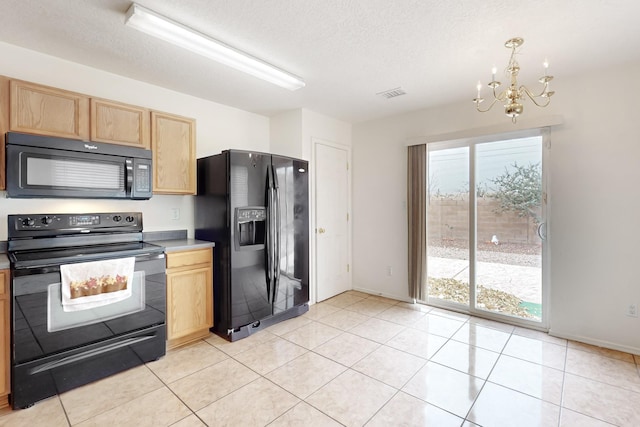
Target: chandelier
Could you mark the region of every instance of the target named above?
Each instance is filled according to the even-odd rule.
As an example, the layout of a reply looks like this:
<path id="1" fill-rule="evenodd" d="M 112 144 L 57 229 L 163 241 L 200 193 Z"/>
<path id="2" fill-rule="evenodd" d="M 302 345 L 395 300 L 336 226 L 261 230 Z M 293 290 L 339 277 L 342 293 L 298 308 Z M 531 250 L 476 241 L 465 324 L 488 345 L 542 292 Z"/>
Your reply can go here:
<path id="1" fill-rule="evenodd" d="M 547 74 L 549 64 L 546 58 L 543 64 L 544 68 L 544 75 L 538 80 L 542 85 L 542 89 L 540 93 L 535 93 L 524 85 L 519 86 L 517 79 L 520 67 L 516 59 L 517 50 L 525 41 L 521 38 L 517 37 L 508 40 L 504 43 L 506 48 L 511 49 L 511 53 L 508 65 L 504 73 L 510 77 L 510 85 L 501 92 L 498 93 L 497 89 L 501 84 L 496 78 L 496 67 L 492 67 L 492 80 L 487 86 L 492 89 L 493 100 L 489 106 L 484 110 L 480 108 L 480 104 L 485 100 L 481 96 L 482 83 L 478 82 L 477 87 L 477 97 L 473 99 L 477 110 L 480 112 L 487 112 L 498 102 L 504 103 L 505 110 L 505 114 L 512 118 L 512 122 L 516 123 L 517 118 L 523 111 L 523 106 L 521 102 L 525 99 L 525 94 L 537 107 L 546 107 L 550 102 L 550 98 L 555 92 L 549 90 L 549 83 L 554 77 Z"/>

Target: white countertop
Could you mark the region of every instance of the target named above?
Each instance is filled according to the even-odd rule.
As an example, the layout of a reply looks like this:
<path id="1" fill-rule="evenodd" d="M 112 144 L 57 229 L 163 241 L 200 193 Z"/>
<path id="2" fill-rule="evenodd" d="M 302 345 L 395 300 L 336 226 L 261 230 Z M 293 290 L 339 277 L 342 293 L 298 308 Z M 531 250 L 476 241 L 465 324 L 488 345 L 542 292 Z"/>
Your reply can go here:
<path id="1" fill-rule="evenodd" d="M 148 242 L 155 245 L 161 246 L 165 248 L 165 252 L 171 252 L 200 249 L 204 248 L 215 247 L 215 243 L 214 242 L 191 239 L 185 239 L 165 240 L 151 241 Z"/>

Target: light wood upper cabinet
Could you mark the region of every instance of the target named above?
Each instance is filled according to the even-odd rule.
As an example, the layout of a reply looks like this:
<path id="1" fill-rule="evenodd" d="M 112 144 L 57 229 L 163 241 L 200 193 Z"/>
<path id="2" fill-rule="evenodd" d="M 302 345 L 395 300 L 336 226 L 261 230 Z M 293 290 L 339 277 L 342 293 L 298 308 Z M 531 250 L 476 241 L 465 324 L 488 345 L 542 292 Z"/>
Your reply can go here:
<path id="1" fill-rule="evenodd" d="M 209 335 L 209 328 L 213 326 L 213 283 L 212 248 L 167 253 L 166 261 L 167 265 L 167 333 L 168 347 L 172 348 Z"/>
<path id="2" fill-rule="evenodd" d="M 153 192 L 161 194 L 195 194 L 196 190 L 195 127 L 195 120 L 188 118 L 160 112 L 152 111 L 151 116 L 151 142 L 153 154 L 153 163 L 154 173 Z"/>
<path id="3" fill-rule="evenodd" d="M 195 119 L 150 110 L 146 108 L 88 96 L 73 92 L 0 76 L 0 190 L 5 190 L 5 136 L 7 131 L 117 144 L 151 149 L 153 153 L 153 192 L 157 194 L 170 194 L 189 195 L 196 194 Z"/>
<path id="4" fill-rule="evenodd" d="M 89 120 L 90 116 L 89 97 L 77 93 L 17 80 L 10 80 L 10 130 L 12 131 L 85 140 L 89 140 Z"/>
<path id="5" fill-rule="evenodd" d="M 150 111 L 145 108 L 102 99 L 91 98 L 91 141 L 110 143 L 133 146 L 148 149 L 150 149 Z"/>
<path id="6" fill-rule="evenodd" d="M 10 311 L 9 302 L 9 270 L 0 270 L 0 408 L 8 406 L 8 396 L 10 392 L 10 355 L 9 351 L 10 347 L 10 320 L 9 315 Z"/>
<path id="7" fill-rule="evenodd" d="M 9 79 L 3 76 L 0 76 L 0 190 L 4 190 L 6 188 L 5 175 L 5 141 L 6 133 L 9 128 Z"/>

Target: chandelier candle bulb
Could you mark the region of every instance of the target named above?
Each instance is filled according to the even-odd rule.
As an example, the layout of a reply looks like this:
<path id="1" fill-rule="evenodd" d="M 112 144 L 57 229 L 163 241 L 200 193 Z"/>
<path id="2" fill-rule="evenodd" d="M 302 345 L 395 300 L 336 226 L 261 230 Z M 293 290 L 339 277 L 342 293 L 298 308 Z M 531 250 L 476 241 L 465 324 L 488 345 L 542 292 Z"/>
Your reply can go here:
<path id="1" fill-rule="evenodd" d="M 496 66 L 493 66 L 492 69 L 492 81 L 496 81 L 496 76 L 497 70 Z"/>
<path id="2" fill-rule="evenodd" d="M 544 71 L 544 75 L 547 76 L 549 65 L 548 59 L 546 57 L 543 63 Z"/>
<path id="3" fill-rule="evenodd" d="M 478 81 L 476 88 L 477 86 L 477 98 L 480 98 L 481 91 L 482 85 L 480 81 Z"/>

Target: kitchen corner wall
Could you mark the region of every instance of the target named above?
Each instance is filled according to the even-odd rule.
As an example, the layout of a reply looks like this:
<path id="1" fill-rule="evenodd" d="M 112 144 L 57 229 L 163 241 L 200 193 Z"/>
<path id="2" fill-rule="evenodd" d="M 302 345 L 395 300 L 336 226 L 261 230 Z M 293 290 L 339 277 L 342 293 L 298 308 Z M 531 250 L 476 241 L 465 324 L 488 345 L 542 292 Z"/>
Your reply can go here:
<path id="1" fill-rule="evenodd" d="M 352 124 L 305 109 L 296 109 L 284 112 L 271 118 L 271 149 L 273 153 L 312 161 L 313 141 L 315 139 L 348 146 L 352 146 Z"/>
<path id="2" fill-rule="evenodd" d="M 640 179 L 640 112 L 637 103 L 640 92 L 640 62 L 573 76 L 556 75 L 554 82 L 555 95 L 550 106 L 544 110 L 526 102 L 521 122 L 543 118 L 550 115 L 563 115 L 564 125 L 552 126 L 549 172 L 550 215 L 548 219 L 550 254 L 550 333 L 556 335 L 602 346 L 640 354 L 640 318 L 626 316 L 628 304 L 640 304 L 640 276 L 637 265 L 640 230 L 640 202 L 638 183 Z M 353 125 L 354 177 L 354 287 L 398 298 L 408 299 L 407 281 L 406 146 L 409 138 L 452 133 L 473 133 L 473 129 L 510 124 L 498 105 L 489 113 L 479 114 L 469 99 L 458 103 Z M 394 276 L 386 276 L 386 266 L 393 266 Z M 612 86 L 603 87 L 603 82 L 612 82 Z"/>
<path id="3" fill-rule="evenodd" d="M 316 223 L 315 202 L 315 179 L 313 151 L 313 144 L 317 141 L 324 141 L 351 147 L 352 143 L 352 125 L 348 123 L 305 109 L 295 109 L 280 114 L 271 118 L 271 151 L 276 154 L 298 158 L 309 161 L 311 173 L 309 184 L 310 188 L 309 195 L 310 225 L 310 299 L 311 303 L 316 303 L 317 286 L 322 286 L 316 283 L 315 276 L 316 269 L 315 234 Z"/>
<path id="4" fill-rule="evenodd" d="M 269 152 L 269 118 L 127 78 L 8 44 L 0 42 L 0 74 L 10 77 L 122 102 L 189 117 L 196 118 L 196 156 L 202 157 L 220 152 L 225 149 L 234 148 Z M 130 210 L 143 212 L 145 231 L 187 229 L 189 237 L 193 237 L 193 197 L 162 195 L 147 201 L 49 199 L 7 199 L 5 192 L 0 192 L 0 240 L 7 240 L 7 214 L 24 213 L 46 213 Z"/>

